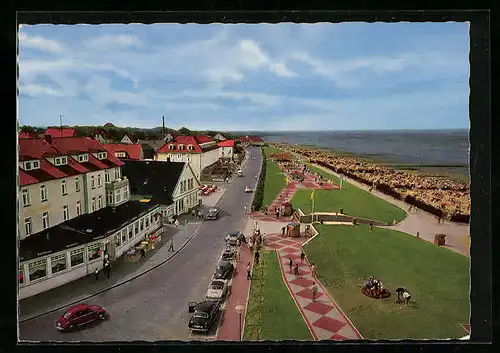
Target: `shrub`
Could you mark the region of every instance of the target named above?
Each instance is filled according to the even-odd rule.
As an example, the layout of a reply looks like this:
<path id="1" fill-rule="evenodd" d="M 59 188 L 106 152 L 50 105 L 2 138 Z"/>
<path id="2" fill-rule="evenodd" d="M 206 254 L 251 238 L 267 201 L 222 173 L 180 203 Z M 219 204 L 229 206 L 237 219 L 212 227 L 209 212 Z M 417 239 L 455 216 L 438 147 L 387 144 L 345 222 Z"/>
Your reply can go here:
<path id="1" fill-rule="evenodd" d="M 260 173 L 258 182 L 257 186 L 255 190 L 255 193 L 252 205 L 253 209 L 257 211 L 257 210 L 261 210 L 264 193 L 264 184 L 266 172 L 266 159 L 267 161 L 266 155 L 263 148 L 261 148 L 262 158 L 261 172 Z"/>

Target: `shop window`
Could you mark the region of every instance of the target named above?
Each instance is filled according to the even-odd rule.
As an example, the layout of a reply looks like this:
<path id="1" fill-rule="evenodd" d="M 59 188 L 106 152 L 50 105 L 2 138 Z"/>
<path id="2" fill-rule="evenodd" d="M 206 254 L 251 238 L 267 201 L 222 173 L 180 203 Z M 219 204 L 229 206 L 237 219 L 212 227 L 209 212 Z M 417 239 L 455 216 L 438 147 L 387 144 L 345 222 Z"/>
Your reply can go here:
<path id="1" fill-rule="evenodd" d="M 65 270 L 67 266 L 66 257 L 66 253 L 64 253 L 59 255 L 51 257 L 51 264 L 52 274 Z"/>
<path id="2" fill-rule="evenodd" d="M 45 258 L 40 260 L 32 262 L 28 264 L 29 275 L 29 279 L 30 281 L 34 281 L 38 279 L 43 278 L 47 276 L 47 262 Z"/>
<path id="3" fill-rule="evenodd" d="M 121 189 L 117 189 L 116 191 L 115 189 L 115 202 L 118 203 L 121 201 Z"/>
<path id="4" fill-rule="evenodd" d="M 133 235 L 133 227 L 134 226 L 130 225 L 127 227 L 128 233 L 128 238 L 129 240 L 132 239 Z"/>
<path id="5" fill-rule="evenodd" d="M 100 257 L 100 244 L 94 244 L 88 246 L 88 260 L 90 261 L 101 258 Z"/>
<path id="6" fill-rule="evenodd" d="M 126 229 L 122 229 L 121 233 L 122 241 L 123 243 L 127 241 L 127 231 Z"/>
<path id="7" fill-rule="evenodd" d="M 113 204 L 113 192 L 111 191 L 106 191 L 107 204 L 109 205 Z"/>
<path id="8" fill-rule="evenodd" d="M 145 219 L 145 225 L 146 229 L 149 228 L 150 219 L 148 215 Z"/>
<path id="9" fill-rule="evenodd" d="M 74 267 L 84 263 L 84 250 L 83 248 L 79 248 L 79 249 L 72 250 L 70 253 L 70 261 L 71 267 Z"/>
<path id="10" fill-rule="evenodd" d="M 18 275 L 19 285 L 21 285 L 25 283 L 24 276 L 24 266 L 22 265 L 19 266 L 19 271 Z"/>
<path id="11" fill-rule="evenodd" d="M 140 232 L 142 232 L 144 228 L 144 219 L 141 219 L 140 222 Z"/>
<path id="12" fill-rule="evenodd" d="M 123 195 L 124 199 L 124 200 L 128 200 L 129 196 L 128 187 L 124 187 Z"/>
<path id="13" fill-rule="evenodd" d="M 115 246 L 118 247 L 121 245 L 120 233 L 116 233 L 114 238 L 115 240 Z"/>
<path id="14" fill-rule="evenodd" d="M 134 223 L 134 235 L 137 235 L 139 232 L 139 223 L 138 221 Z"/>

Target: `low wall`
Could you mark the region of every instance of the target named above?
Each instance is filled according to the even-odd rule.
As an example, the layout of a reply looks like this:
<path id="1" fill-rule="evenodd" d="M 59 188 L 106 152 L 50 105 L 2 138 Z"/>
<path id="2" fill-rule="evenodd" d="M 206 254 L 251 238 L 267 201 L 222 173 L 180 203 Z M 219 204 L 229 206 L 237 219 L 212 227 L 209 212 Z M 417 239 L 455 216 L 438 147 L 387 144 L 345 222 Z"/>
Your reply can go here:
<path id="1" fill-rule="evenodd" d="M 386 226 L 393 225 L 389 223 L 381 221 L 373 220 L 357 217 L 352 216 L 333 213 L 317 212 L 312 214 L 304 215 L 301 210 L 297 210 L 298 219 L 300 223 L 310 223 L 323 221 L 324 222 L 352 222 L 355 218 L 358 224 L 367 224 L 373 223 L 374 226 Z"/>

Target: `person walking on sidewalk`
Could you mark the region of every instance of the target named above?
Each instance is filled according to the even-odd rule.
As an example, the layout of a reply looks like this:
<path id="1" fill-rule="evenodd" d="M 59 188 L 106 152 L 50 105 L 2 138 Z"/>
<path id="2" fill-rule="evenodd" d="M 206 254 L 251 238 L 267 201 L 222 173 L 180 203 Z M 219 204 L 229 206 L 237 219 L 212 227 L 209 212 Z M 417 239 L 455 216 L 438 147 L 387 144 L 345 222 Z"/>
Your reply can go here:
<path id="1" fill-rule="evenodd" d="M 140 255 L 140 260 L 144 260 L 145 258 L 145 254 L 146 254 L 144 249 L 141 249 L 140 251 L 141 257 Z"/>
<path id="2" fill-rule="evenodd" d="M 370 232 L 373 232 L 373 222 L 370 222 L 369 224 L 370 228 Z"/>
<path id="3" fill-rule="evenodd" d="M 317 277 L 316 276 L 316 267 L 314 263 L 312 263 L 311 266 L 311 273 L 313 278 Z"/>
<path id="4" fill-rule="evenodd" d="M 247 205 L 245 204 L 244 206 L 245 214 L 247 214 Z"/>
<path id="5" fill-rule="evenodd" d="M 305 258 L 305 254 L 302 249 L 301 252 L 300 256 L 301 264 L 302 264 Z"/>
<path id="6" fill-rule="evenodd" d="M 300 275 L 299 269 L 299 265 L 300 264 L 296 263 L 294 269 L 294 273 L 296 277 L 299 277 Z"/>
<path id="7" fill-rule="evenodd" d="M 246 270 L 247 270 L 247 280 L 250 280 L 251 278 L 251 264 L 252 263 L 248 262 Z"/>
<path id="8" fill-rule="evenodd" d="M 96 281 L 99 279 L 99 270 L 97 267 L 94 272 Z"/>
<path id="9" fill-rule="evenodd" d="M 168 251 L 174 251 L 174 247 L 173 238 L 174 237 L 170 238 Z"/>
<path id="10" fill-rule="evenodd" d="M 105 260 L 104 266 L 104 270 L 108 279 L 110 278 L 110 274 L 111 266 L 109 262 L 110 261 Z"/>
<path id="11" fill-rule="evenodd" d="M 179 222 L 178 218 L 176 218 L 174 223 L 176 228 L 179 228 Z"/>
<path id="12" fill-rule="evenodd" d="M 313 282 L 312 287 L 312 299 L 314 303 L 316 300 L 317 295 L 318 291 L 318 288 L 315 282 Z"/>
<path id="13" fill-rule="evenodd" d="M 289 272 L 292 273 L 293 265 L 293 261 L 291 255 L 289 258 Z"/>

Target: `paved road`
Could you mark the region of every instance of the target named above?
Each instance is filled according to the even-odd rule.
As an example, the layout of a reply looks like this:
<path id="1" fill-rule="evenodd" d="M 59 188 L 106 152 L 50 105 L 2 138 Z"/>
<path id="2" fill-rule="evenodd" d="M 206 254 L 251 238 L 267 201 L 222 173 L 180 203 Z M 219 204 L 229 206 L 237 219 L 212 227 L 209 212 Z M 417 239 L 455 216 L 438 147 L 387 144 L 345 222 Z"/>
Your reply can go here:
<path id="1" fill-rule="evenodd" d="M 217 206 L 221 209 L 221 218 L 216 221 L 208 221 L 204 223 L 197 234 L 183 250 L 166 264 L 128 283 L 97 296 L 88 301 L 105 307 L 110 314 L 109 320 L 93 324 L 74 332 L 60 333 L 52 326 L 61 313 L 52 313 L 24 323 L 20 324 L 20 339 L 34 341 L 129 341 L 186 340 L 190 337 L 187 323 L 189 318 L 188 309 L 188 301 L 202 300 L 219 256 L 225 246 L 223 239 L 227 232 L 233 230 L 243 230 L 245 223 L 244 205 L 251 203 L 252 195 L 243 193 L 246 184 L 255 184 L 255 176 L 259 171 L 261 160 L 259 148 L 249 148 L 248 153 L 257 159 L 249 159 L 244 169 L 245 176 L 234 180 L 233 184 L 228 184 L 226 193 Z"/>

